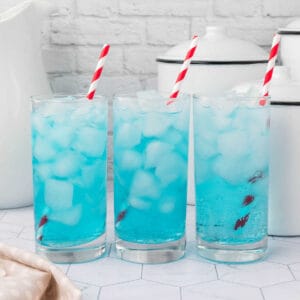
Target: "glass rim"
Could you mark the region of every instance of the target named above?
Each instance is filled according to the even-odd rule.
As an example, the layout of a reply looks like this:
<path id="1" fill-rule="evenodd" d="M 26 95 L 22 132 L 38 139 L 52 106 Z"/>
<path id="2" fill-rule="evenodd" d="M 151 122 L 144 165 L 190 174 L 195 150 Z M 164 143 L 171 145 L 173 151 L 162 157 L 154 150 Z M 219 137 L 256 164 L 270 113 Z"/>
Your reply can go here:
<path id="1" fill-rule="evenodd" d="M 122 93 L 117 93 L 113 95 L 113 100 L 125 98 L 137 99 L 141 98 L 142 99 L 148 100 L 148 98 L 140 97 L 136 95 L 136 92 L 126 92 L 124 93 L 120 92 Z M 192 94 L 191 93 L 187 93 L 181 92 L 175 100 L 176 102 L 176 99 L 181 99 L 187 97 L 191 98 L 192 96 Z M 162 95 L 157 91 L 161 96 L 161 98 L 165 100 L 166 102 L 169 98 L 170 100 L 170 97 L 163 95 Z M 140 90 L 143 91 L 148 91 L 146 90 Z"/>
<path id="2" fill-rule="evenodd" d="M 193 100 L 205 100 L 224 101 L 224 98 L 226 103 L 226 101 L 241 102 L 252 102 L 256 101 L 257 102 L 262 99 L 265 99 L 269 105 L 270 101 L 271 103 L 271 96 L 254 96 L 232 95 L 233 96 L 227 95 L 218 95 L 214 96 L 206 95 L 202 95 L 198 93 L 194 93 L 193 95 L 192 93 Z"/>
<path id="3" fill-rule="evenodd" d="M 88 103 L 104 101 L 107 101 L 107 97 L 106 97 L 102 95 L 95 95 L 93 99 L 91 100 L 90 100 L 86 98 L 86 94 L 77 93 L 77 94 L 58 93 L 54 93 L 52 94 L 42 94 L 34 95 L 30 96 L 30 102 L 35 103 L 43 103 L 47 102 L 56 103 L 68 103 L 72 104 L 77 103 L 82 103 L 85 101 L 82 101 L 83 99 Z M 72 97 L 72 102 L 71 99 L 65 99 L 68 97 Z"/>

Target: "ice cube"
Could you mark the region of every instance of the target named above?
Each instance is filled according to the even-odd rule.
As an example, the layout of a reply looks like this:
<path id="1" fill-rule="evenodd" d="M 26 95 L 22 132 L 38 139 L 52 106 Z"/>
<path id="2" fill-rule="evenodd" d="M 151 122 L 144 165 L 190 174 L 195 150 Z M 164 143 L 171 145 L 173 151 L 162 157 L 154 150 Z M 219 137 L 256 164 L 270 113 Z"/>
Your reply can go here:
<path id="1" fill-rule="evenodd" d="M 138 152 L 133 150 L 125 150 L 119 154 L 118 161 L 118 167 L 122 169 L 128 170 L 132 170 L 139 169 L 142 165 L 143 156 Z"/>
<path id="2" fill-rule="evenodd" d="M 82 156 L 72 151 L 66 151 L 62 153 L 61 153 L 54 163 L 53 164 L 52 170 L 54 175 L 61 178 L 69 178 L 76 175 L 80 170 L 81 164 L 83 163 L 84 159 Z"/>
<path id="3" fill-rule="evenodd" d="M 80 152 L 87 156 L 92 157 L 101 157 L 104 152 L 106 147 L 107 133 L 105 130 L 100 130 L 95 128 L 89 127 L 83 127 L 78 131 L 76 140 L 73 144 L 72 146 L 75 150 Z"/>
<path id="4" fill-rule="evenodd" d="M 157 141 L 153 141 L 148 144 L 145 151 L 146 156 L 145 161 L 145 167 L 148 168 L 152 168 L 158 166 L 163 156 L 166 156 L 172 152 L 173 147 L 169 144 L 163 142 Z"/>
<path id="5" fill-rule="evenodd" d="M 143 199 L 136 197 L 130 197 L 128 202 L 131 207 L 141 210 L 146 210 L 150 208 L 151 206 L 151 202 L 144 199 Z"/>
<path id="6" fill-rule="evenodd" d="M 65 104 L 60 102 L 61 100 L 69 102 L 73 100 L 73 97 L 69 96 L 71 97 L 67 97 L 61 98 L 59 102 L 56 102 L 54 98 L 53 101 L 50 100 L 46 102 L 40 102 L 39 106 L 37 109 L 37 113 L 45 117 L 46 117 L 67 116 L 71 109 L 73 109 L 72 106 L 66 105 Z"/>
<path id="7" fill-rule="evenodd" d="M 56 126 L 48 135 L 49 140 L 59 147 L 61 148 L 65 148 L 69 147 L 71 143 L 74 138 L 74 131 L 71 127 L 65 126 Z"/>
<path id="8" fill-rule="evenodd" d="M 229 128 L 232 122 L 232 119 L 226 115 L 223 111 L 216 111 L 213 117 L 213 120 L 215 128 L 220 131 L 223 131 Z"/>
<path id="9" fill-rule="evenodd" d="M 160 212 L 164 213 L 166 214 L 171 213 L 175 210 L 176 198 L 168 197 L 170 198 L 165 198 L 160 202 L 159 207 Z"/>
<path id="10" fill-rule="evenodd" d="M 143 129 L 143 135 L 146 137 L 161 137 L 167 130 L 171 123 L 171 121 L 168 117 L 168 116 L 164 114 L 154 113 L 147 113 L 145 116 L 144 120 Z"/>
<path id="11" fill-rule="evenodd" d="M 198 184 L 202 183 L 212 177 L 213 173 L 211 169 L 212 168 L 212 164 L 210 161 L 202 159 L 200 159 L 197 157 L 195 157 L 195 182 Z"/>
<path id="12" fill-rule="evenodd" d="M 188 131 L 189 127 L 189 123 L 190 117 L 189 119 L 190 113 L 191 112 L 187 109 L 175 114 L 174 115 L 174 119 L 173 124 L 174 128 L 178 129 L 180 131 L 184 131 L 182 132 Z"/>
<path id="13" fill-rule="evenodd" d="M 69 208 L 64 210 L 53 211 L 49 216 L 49 221 L 54 221 L 59 222 L 66 225 L 73 226 L 79 223 L 81 217 L 82 211 L 82 206 L 78 204 L 78 205 Z"/>
<path id="14" fill-rule="evenodd" d="M 220 135 L 218 141 L 218 150 L 222 155 L 227 156 L 231 156 L 235 157 L 244 156 L 248 154 L 250 150 L 250 147 L 249 140 L 245 132 L 237 130 L 235 131 L 226 132 Z"/>
<path id="15" fill-rule="evenodd" d="M 58 180 L 54 179 L 50 179 L 45 182 L 45 202 L 48 207 L 54 210 L 59 210 L 68 209 L 72 207 L 73 193 L 73 186 L 70 182 L 66 181 Z"/>
<path id="16" fill-rule="evenodd" d="M 187 162 L 179 155 L 175 153 L 170 153 L 170 154 L 163 156 L 160 162 L 155 171 L 155 174 L 159 179 L 163 186 L 166 186 L 175 181 L 178 180 L 182 181 L 186 180 L 187 174 Z"/>
<path id="17" fill-rule="evenodd" d="M 88 188 L 92 187 L 94 184 L 98 184 L 97 185 L 98 190 L 101 186 L 106 184 L 105 179 L 106 181 L 106 161 L 104 160 L 98 160 L 91 165 L 90 165 L 82 167 L 81 178 L 78 178 L 79 182 L 77 180 L 77 183 L 83 187 Z"/>
<path id="18" fill-rule="evenodd" d="M 139 124 L 140 123 L 134 122 L 132 123 L 125 123 L 121 125 L 120 126 L 115 134 L 115 145 L 116 147 L 125 148 L 131 148 L 139 144 L 141 139 L 141 130 Z"/>
<path id="19" fill-rule="evenodd" d="M 35 164 L 33 169 L 34 173 L 34 175 L 37 175 L 40 179 L 45 180 L 51 177 L 52 176 L 52 172 L 51 170 L 52 164 L 42 163 L 37 163 L 39 164 Z"/>
<path id="20" fill-rule="evenodd" d="M 171 127 L 166 133 L 163 138 L 163 140 L 169 144 L 174 146 L 183 142 L 183 135 L 177 130 Z"/>
<path id="21" fill-rule="evenodd" d="M 57 151 L 53 145 L 47 140 L 44 138 L 37 137 L 33 142 L 33 154 L 34 158 L 38 160 L 40 162 L 49 161 L 55 158 Z"/>
<path id="22" fill-rule="evenodd" d="M 133 197 L 142 197 L 157 198 L 160 196 L 161 192 L 158 180 L 155 177 L 152 173 L 141 170 L 138 170 L 135 174 L 133 178 L 130 190 L 130 195 Z"/>
<path id="23" fill-rule="evenodd" d="M 209 140 L 206 140 L 201 137 L 196 137 L 195 142 L 195 158 L 198 159 L 198 158 L 207 159 L 212 157 L 218 154 L 218 149 L 215 143 L 213 143 Z"/>
<path id="24" fill-rule="evenodd" d="M 31 120 L 33 132 L 37 132 L 39 135 L 43 135 L 44 136 L 48 134 L 51 128 L 49 120 L 48 120 L 45 118 L 38 115 L 40 114 L 36 113 L 32 113 Z"/>

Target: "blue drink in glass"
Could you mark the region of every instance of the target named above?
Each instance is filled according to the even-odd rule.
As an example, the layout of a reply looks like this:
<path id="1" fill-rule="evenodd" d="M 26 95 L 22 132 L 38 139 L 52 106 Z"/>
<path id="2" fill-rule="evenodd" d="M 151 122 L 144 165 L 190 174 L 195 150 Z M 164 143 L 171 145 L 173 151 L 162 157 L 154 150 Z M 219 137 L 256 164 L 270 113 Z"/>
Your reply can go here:
<path id="1" fill-rule="evenodd" d="M 187 96 L 180 98 L 177 102 L 167 106 L 166 99 L 153 92 L 139 93 L 137 97 L 117 97 L 114 102 L 114 194 L 115 216 L 116 247 L 119 256 L 124 259 L 137 262 L 156 263 L 178 259 L 184 254 L 185 244 L 185 225 L 186 209 L 187 175 L 188 134 L 189 122 L 189 100 Z"/>
<path id="2" fill-rule="evenodd" d="M 57 96 L 52 99 L 46 98 L 34 98 L 32 102 L 32 153 L 34 196 L 34 211 L 36 235 L 36 244 L 38 253 L 46 256 L 54 262 L 79 262 L 93 259 L 103 254 L 105 250 L 106 192 L 106 170 L 107 116 L 107 103 L 102 97 L 95 97 L 93 101 L 89 101 L 83 97 L 61 97 Z"/>
<path id="3" fill-rule="evenodd" d="M 199 254 L 209 259 L 227 262 L 243 262 L 256 260 L 264 256 L 267 246 L 267 216 L 268 182 L 269 150 L 269 106 L 259 106 L 259 99 L 249 99 L 238 96 L 229 96 L 221 98 L 194 97 L 194 134 L 195 156 L 196 206 L 196 222 Z"/>

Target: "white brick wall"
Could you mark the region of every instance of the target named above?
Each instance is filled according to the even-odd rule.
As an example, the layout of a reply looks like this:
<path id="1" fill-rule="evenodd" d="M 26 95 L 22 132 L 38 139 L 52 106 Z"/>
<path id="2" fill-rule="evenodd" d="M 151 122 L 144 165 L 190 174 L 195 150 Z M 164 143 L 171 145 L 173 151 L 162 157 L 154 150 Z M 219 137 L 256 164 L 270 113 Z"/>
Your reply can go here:
<path id="1" fill-rule="evenodd" d="M 156 68 L 155 57 L 165 52 L 169 47 L 189 38 L 195 33 L 203 34 L 205 24 L 219 24 L 227 26 L 230 34 L 234 36 L 251 40 L 265 47 L 269 46 L 273 33 L 277 28 L 286 24 L 296 17 L 300 17 L 300 0 L 154 0 L 150 1 L 146 0 L 48 0 L 56 7 L 56 11 L 44 23 L 42 46 L 45 64 L 53 89 L 58 92 L 84 92 L 87 87 L 96 62 L 99 51 L 103 43 L 110 43 L 112 47 L 106 64 L 101 83 L 99 88 L 107 95 L 113 95 L 116 91 L 142 88 L 155 87 L 155 80 Z"/>

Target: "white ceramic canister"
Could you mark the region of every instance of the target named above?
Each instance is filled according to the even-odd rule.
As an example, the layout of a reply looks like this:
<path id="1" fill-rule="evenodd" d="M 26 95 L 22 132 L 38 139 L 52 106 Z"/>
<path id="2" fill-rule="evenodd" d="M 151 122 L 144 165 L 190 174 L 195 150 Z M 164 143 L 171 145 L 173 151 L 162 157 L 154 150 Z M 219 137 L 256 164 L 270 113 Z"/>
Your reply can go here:
<path id="1" fill-rule="evenodd" d="M 271 102 L 271 115 L 270 158 L 270 182 L 269 205 L 269 234 L 280 236 L 295 236 L 300 235 L 300 220 L 299 216 L 300 210 L 300 82 L 291 81 L 288 75 L 288 69 L 285 67 L 276 67 L 270 90 Z"/>
<path id="2" fill-rule="evenodd" d="M 263 78 L 267 61 L 267 54 L 263 49 L 251 42 L 230 37 L 226 34 L 226 30 L 222 27 L 216 26 L 207 26 L 205 35 L 199 39 L 199 43 L 185 79 L 181 87 L 181 91 L 191 93 L 196 93 L 204 95 L 221 95 L 224 91 L 228 90 L 241 83 L 256 80 Z M 163 94 L 168 95 L 171 91 L 187 50 L 191 41 L 186 41 L 172 48 L 163 55 L 157 57 L 158 66 L 158 89 Z M 190 135 L 188 173 L 188 204 L 195 204 L 194 178 L 193 126 L 190 126 Z M 191 123 L 193 125 L 193 115 L 191 111 Z"/>
<path id="3" fill-rule="evenodd" d="M 0 209 L 19 207 L 32 204 L 32 179 L 31 156 L 30 119 L 30 96 L 38 94 L 46 94 L 50 93 L 50 89 L 45 71 L 43 66 L 40 43 L 41 21 L 44 15 L 49 12 L 51 7 L 44 1 L 24 1 L 19 4 L 10 8 L 0 5 L 0 12 L 0 102 L 1 106 L 0 115 Z"/>
<path id="4" fill-rule="evenodd" d="M 285 28 L 281 28 L 277 31 L 280 33 L 281 37 L 280 53 L 283 65 L 289 67 L 291 76 L 292 79 L 300 81 L 300 54 L 299 56 L 300 50 L 300 19 L 297 19 L 292 22 L 288 24 Z"/>
<path id="5" fill-rule="evenodd" d="M 226 33 L 225 28 L 214 26 L 206 27 L 206 34 L 202 37 L 200 37 L 198 46 L 189 68 L 189 71 L 181 88 L 182 92 L 194 92 L 206 95 L 219 95 L 224 91 L 232 88 L 240 83 L 263 78 L 267 61 L 267 54 L 263 49 L 251 42 L 230 37 Z M 189 45 L 191 41 L 186 41 L 172 48 L 162 55 L 157 57 L 158 67 L 158 88 L 160 92 L 168 94 L 171 91 Z"/>

